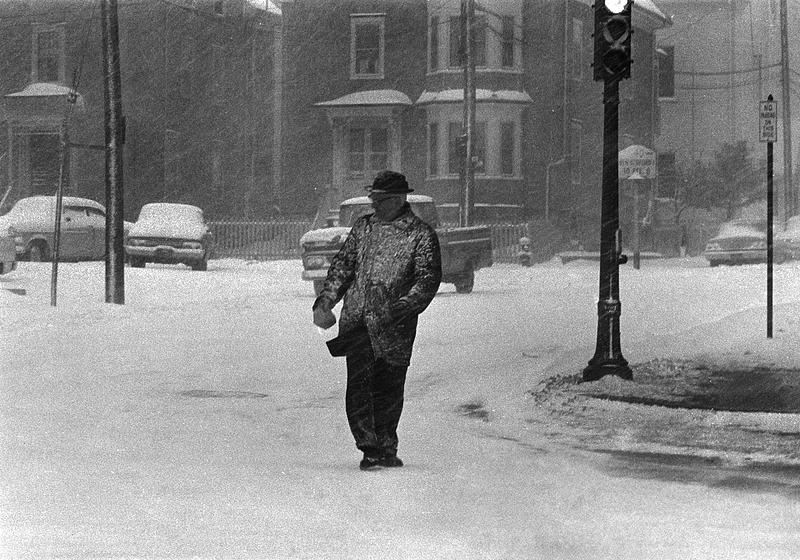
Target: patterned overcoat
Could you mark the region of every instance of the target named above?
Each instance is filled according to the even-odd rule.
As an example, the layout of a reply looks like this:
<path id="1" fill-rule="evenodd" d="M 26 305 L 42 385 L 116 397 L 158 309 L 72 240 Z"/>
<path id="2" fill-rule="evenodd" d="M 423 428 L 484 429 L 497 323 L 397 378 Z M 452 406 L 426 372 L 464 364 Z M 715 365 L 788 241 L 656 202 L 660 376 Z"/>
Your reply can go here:
<path id="1" fill-rule="evenodd" d="M 382 358 L 394 365 L 409 366 L 419 314 L 426 309 L 436 294 L 441 281 L 441 258 L 438 238 L 434 229 L 416 216 L 407 203 L 401 214 L 391 221 L 380 221 L 372 214 L 357 219 L 343 246 L 332 260 L 323 289 L 313 307 L 325 299 L 331 308 L 344 296 L 339 325 L 340 335 L 351 331 L 363 323 L 366 327 L 376 358 Z"/>

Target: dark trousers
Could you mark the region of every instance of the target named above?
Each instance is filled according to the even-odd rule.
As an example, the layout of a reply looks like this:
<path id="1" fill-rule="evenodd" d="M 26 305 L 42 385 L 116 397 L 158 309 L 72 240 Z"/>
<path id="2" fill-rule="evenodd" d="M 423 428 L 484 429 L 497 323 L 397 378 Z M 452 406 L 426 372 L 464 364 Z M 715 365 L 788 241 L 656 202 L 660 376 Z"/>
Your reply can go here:
<path id="1" fill-rule="evenodd" d="M 407 367 L 391 365 L 382 358 L 375 359 L 371 346 L 367 345 L 346 357 L 347 368 L 346 412 L 350 428 L 358 448 L 368 456 L 379 457 L 385 455 L 396 455 L 398 442 L 397 431 L 403 405 L 404 387 Z"/>

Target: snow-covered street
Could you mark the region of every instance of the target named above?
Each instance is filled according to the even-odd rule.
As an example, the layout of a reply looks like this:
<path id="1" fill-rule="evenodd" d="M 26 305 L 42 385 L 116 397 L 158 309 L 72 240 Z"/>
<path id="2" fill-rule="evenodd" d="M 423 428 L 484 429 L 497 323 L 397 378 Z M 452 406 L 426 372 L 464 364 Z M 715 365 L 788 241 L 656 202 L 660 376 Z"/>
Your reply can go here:
<path id="1" fill-rule="evenodd" d="M 58 307 L 50 307 L 50 264 L 20 262 L 18 270 L 0 278 L 1 287 L 26 289 L 26 296 L 0 289 L 0 403 L 0 558 L 75 558 L 566 559 L 794 559 L 800 556 L 800 480 L 790 481 L 787 493 L 641 475 L 641 470 L 609 467 L 609 457 L 577 444 L 569 419 L 550 425 L 530 392 L 553 376 L 580 372 L 595 351 L 597 263 L 551 261 L 528 268 L 498 264 L 477 274 L 475 292 L 463 296 L 446 284 L 421 318 L 399 433 L 404 468 L 362 473 L 344 414 L 345 364 L 329 356 L 324 341 L 335 333 L 320 333 L 311 322 L 312 287 L 300 279 L 301 261 L 250 262 L 214 259 L 206 272 L 157 265 L 125 270 L 126 305 L 104 304 L 104 263 L 69 263 L 60 265 Z M 621 266 L 622 351 L 632 365 L 655 359 L 699 359 L 800 369 L 800 262 L 775 266 L 775 339 L 765 339 L 765 265 L 711 268 L 699 257 L 643 263 L 641 271 Z M 800 438 L 800 414 L 772 415 L 766 421 L 779 422 L 786 437 Z M 709 413 L 701 420 L 709 425 L 730 420 L 730 415 Z M 606 447 L 626 450 L 617 433 Z M 613 422 L 626 422 L 626 408 L 617 408 Z M 675 411 L 664 411 L 675 431 Z"/>

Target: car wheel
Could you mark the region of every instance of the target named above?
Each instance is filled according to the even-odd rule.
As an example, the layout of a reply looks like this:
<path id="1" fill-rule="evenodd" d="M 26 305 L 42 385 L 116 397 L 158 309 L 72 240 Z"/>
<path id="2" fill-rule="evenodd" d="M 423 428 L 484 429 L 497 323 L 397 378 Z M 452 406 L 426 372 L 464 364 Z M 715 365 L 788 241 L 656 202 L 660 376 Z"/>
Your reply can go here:
<path id="1" fill-rule="evenodd" d="M 457 293 L 470 293 L 473 291 L 474 283 L 474 271 L 471 266 L 470 266 L 467 272 L 461 275 L 458 280 L 454 283 Z"/>
<path id="2" fill-rule="evenodd" d="M 315 295 L 318 296 L 321 294 L 324 287 L 324 280 L 319 279 L 317 280 L 313 280 L 313 287 Z"/>
<path id="3" fill-rule="evenodd" d="M 31 245 L 28 251 L 28 257 L 31 262 L 43 262 L 49 260 L 49 251 L 46 243 L 38 242 L 32 245 Z"/>
<path id="4" fill-rule="evenodd" d="M 145 266 L 145 261 L 143 257 L 135 257 L 131 256 L 133 257 L 129 257 L 129 262 L 131 267 L 136 268 L 144 268 Z"/>
<path id="5" fill-rule="evenodd" d="M 720 262 L 718 261 L 714 261 L 713 260 L 709 261 L 709 267 L 715 267 L 719 266 Z"/>
<path id="6" fill-rule="evenodd" d="M 775 252 L 773 256 L 773 262 L 776 264 L 782 264 L 786 262 L 787 260 L 787 255 L 783 252 Z"/>
<path id="7" fill-rule="evenodd" d="M 200 261 L 198 261 L 191 265 L 192 269 L 192 270 L 199 271 L 206 271 L 207 269 L 207 259 L 205 258 Z"/>

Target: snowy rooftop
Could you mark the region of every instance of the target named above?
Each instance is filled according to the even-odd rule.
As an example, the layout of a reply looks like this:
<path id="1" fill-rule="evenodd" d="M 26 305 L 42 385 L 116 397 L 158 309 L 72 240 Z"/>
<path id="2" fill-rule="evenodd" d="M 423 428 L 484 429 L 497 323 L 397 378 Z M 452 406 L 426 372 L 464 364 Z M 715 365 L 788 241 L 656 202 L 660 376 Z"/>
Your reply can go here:
<path id="1" fill-rule="evenodd" d="M 411 105 L 412 103 L 409 97 L 400 91 L 387 89 L 381 90 L 370 90 L 351 93 L 332 100 L 318 103 L 315 105 L 324 107 L 347 106 L 370 106 L 403 105 Z"/>
<path id="2" fill-rule="evenodd" d="M 281 11 L 277 3 L 270 0 L 247 0 L 248 4 L 253 7 L 257 9 L 263 10 L 268 12 L 280 15 Z"/>
<path id="3" fill-rule="evenodd" d="M 523 91 L 507 90 L 500 90 L 476 89 L 476 101 L 490 101 L 514 103 L 532 103 L 532 99 L 529 94 Z M 463 89 L 449 89 L 440 91 L 424 91 L 415 103 L 421 105 L 430 103 L 453 102 L 463 102 Z"/>

